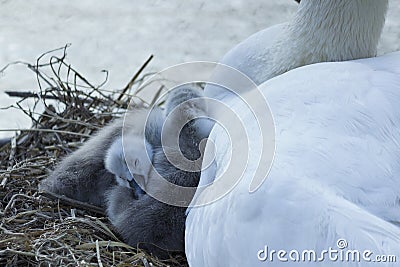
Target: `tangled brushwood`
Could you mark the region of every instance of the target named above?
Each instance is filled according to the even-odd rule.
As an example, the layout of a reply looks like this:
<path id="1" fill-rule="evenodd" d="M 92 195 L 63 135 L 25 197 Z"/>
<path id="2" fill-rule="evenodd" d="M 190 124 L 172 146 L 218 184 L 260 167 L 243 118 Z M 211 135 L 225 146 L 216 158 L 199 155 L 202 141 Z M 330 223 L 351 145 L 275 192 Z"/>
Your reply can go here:
<path id="1" fill-rule="evenodd" d="M 101 209 L 87 204 L 37 190 L 38 184 L 63 156 L 75 150 L 95 131 L 114 118 L 120 116 L 125 112 L 130 100 L 134 98 L 144 105 L 137 96 L 138 90 L 149 75 L 142 74 L 143 70 L 150 61 L 151 57 L 143 65 L 123 90 L 107 90 L 103 88 L 109 78 L 106 71 L 104 82 L 99 85 L 93 85 L 82 75 L 68 64 L 65 58 L 68 46 L 48 52 L 40 56 L 34 65 L 18 61 L 5 67 L 1 72 L 5 71 L 7 67 L 13 64 L 23 64 L 36 75 L 39 87 L 38 92 L 7 92 L 10 96 L 18 97 L 18 101 L 12 107 L 22 111 L 32 119 L 32 127 L 21 131 L 0 149 L 0 266 L 179 266 L 187 266 L 184 255 L 171 255 L 170 259 L 162 261 L 124 243 L 113 229 Z M 30 109 L 23 108 L 26 101 L 34 102 Z"/>

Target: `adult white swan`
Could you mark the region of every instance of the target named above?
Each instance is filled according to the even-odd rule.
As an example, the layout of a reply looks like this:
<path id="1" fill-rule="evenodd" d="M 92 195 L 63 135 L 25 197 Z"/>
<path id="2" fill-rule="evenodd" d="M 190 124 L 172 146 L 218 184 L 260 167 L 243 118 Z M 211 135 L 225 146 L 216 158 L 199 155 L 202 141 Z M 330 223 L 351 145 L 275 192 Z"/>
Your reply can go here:
<path id="1" fill-rule="evenodd" d="M 302 0 L 294 17 L 289 23 L 280 24 L 261 31 L 251 36 L 236 46 L 223 57 L 221 63 L 231 66 L 249 76 L 257 85 L 269 79 L 297 67 L 314 63 L 330 61 L 340 61 L 372 57 L 377 54 L 377 46 L 382 30 L 388 5 L 388 0 L 332 0 L 328 1 L 322 0 Z M 205 90 L 206 95 L 216 97 L 220 92 L 217 87 L 207 86 Z"/>
<path id="2" fill-rule="evenodd" d="M 387 260 L 382 266 L 396 266 L 395 257 L 384 257 L 392 255 L 400 259 L 400 178 L 400 61 L 400 52 L 385 56 L 348 62 L 316 64 L 294 70 L 263 83 L 260 88 L 268 101 L 276 124 L 276 155 L 270 174 L 262 186 L 254 193 L 250 194 L 248 190 L 257 161 L 253 160 L 260 152 L 260 146 L 250 138 L 250 161 L 242 179 L 235 188 L 222 199 L 206 206 L 190 209 L 186 224 L 186 252 L 190 266 L 243 266 L 292 264 L 296 266 L 324 265 L 351 266 L 378 266 L 376 260 Z M 373 27 L 371 21 L 378 22 L 384 15 L 387 1 L 351 0 L 347 1 L 317 1 L 303 0 L 299 12 L 306 7 L 312 12 L 313 4 L 318 13 L 303 13 L 303 18 L 318 19 L 322 22 L 346 24 L 350 30 L 367 24 Z M 214 140 L 217 150 L 215 166 L 202 174 L 201 181 L 211 181 L 222 174 L 228 153 L 217 153 L 220 148 L 223 152 L 229 145 L 229 140 L 221 137 L 224 129 L 216 125 L 209 137 Z M 250 112 L 238 104 L 239 99 L 225 98 L 227 104 L 236 108 L 247 128 L 253 127 L 255 123 Z M 305 33 L 314 42 L 309 48 L 320 45 L 320 49 L 324 48 L 324 38 L 331 38 L 326 35 L 315 36 L 311 30 Z M 325 52 L 335 55 L 345 52 L 346 44 L 329 48 Z M 249 70 L 256 69 L 253 78 L 272 66 L 257 65 L 248 66 Z M 323 5 L 341 8 L 340 15 L 324 12 Z M 351 43 L 353 36 L 344 34 L 337 42 Z M 375 38 L 366 29 L 361 35 L 363 40 Z M 376 45 L 369 48 L 370 57 L 376 50 Z M 331 30 L 332 36 L 339 34 L 336 30 Z M 292 62 L 289 57 L 284 63 Z M 208 196 L 200 194 L 200 199 Z M 316 263 L 312 251 L 316 253 Z"/>
<path id="3" fill-rule="evenodd" d="M 270 104 L 276 127 L 276 155 L 268 178 L 256 192 L 250 194 L 248 190 L 255 166 L 254 157 L 261 152 L 256 142 L 250 142 L 250 159 L 248 168 L 239 184 L 225 197 L 209 205 L 191 209 L 186 220 L 186 255 L 191 266 L 254 266 L 265 263 L 258 260 L 258 252 L 268 246 L 269 250 L 278 250 L 292 251 L 315 250 L 318 257 L 331 247 L 337 250 L 336 242 L 340 239 L 346 239 L 350 250 L 358 249 L 362 253 L 366 250 L 372 251 L 371 260 L 380 255 L 396 255 L 400 260 L 400 230 L 395 223 L 400 221 L 400 52 L 382 57 L 351 62 L 315 64 L 288 72 L 261 85 L 261 89 Z M 217 150 L 229 146 L 229 140 L 216 138 L 224 131 L 219 127 L 214 127 L 210 138 L 215 140 Z M 221 175 L 225 154 L 216 154 L 217 172 L 204 172 L 212 177 L 201 177 L 207 180 Z M 338 266 L 367 266 L 366 262 L 340 262 Z M 316 266 L 333 264 L 326 255 L 324 262 L 316 262 Z M 248 111 L 242 116 L 245 122 L 253 119 Z M 309 261 L 293 264 L 297 266 L 311 266 Z M 273 267 L 280 263 L 274 255 Z M 231 105 L 238 104 L 232 100 Z"/>

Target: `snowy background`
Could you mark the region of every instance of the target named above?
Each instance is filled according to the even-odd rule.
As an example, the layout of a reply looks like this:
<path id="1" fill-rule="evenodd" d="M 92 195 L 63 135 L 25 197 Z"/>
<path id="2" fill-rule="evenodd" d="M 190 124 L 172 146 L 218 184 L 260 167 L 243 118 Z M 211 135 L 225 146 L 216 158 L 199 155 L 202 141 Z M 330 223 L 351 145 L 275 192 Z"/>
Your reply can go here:
<path id="1" fill-rule="evenodd" d="M 72 43 L 68 51 L 67 61 L 93 82 L 101 83 L 105 75 L 99 71 L 106 69 L 110 71 L 110 80 L 106 88 L 121 88 L 128 82 L 132 75 L 152 53 L 155 57 L 147 71 L 157 71 L 174 64 L 195 60 L 204 60 L 217 61 L 233 46 L 250 35 L 269 26 L 289 20 L 298 5 L 292 0 L 229 0 L 215 1 L 193 0 L 189 1 L 179 0 L 65 0 L 61 1 L 45 0 L 0 0 L 0 69 L 8 63 L 18 60 L 32 62 L 43 52 Z M 37 86 L 33 73 L 20 66 L 8 69 L 0 78 L 0 108 L 15 102 L 4 94 L 4 90 L 35 90 Z M 380 54 L 400 50 L 400 0 L 390 0 L 390 9 L 379 50 Z M 0 111 L 0 129 L 22 127 L 29 127 L 29 120 L 15 110 L 7 111 Z M 0 132 L 0 136 L 13 134 Z"/>

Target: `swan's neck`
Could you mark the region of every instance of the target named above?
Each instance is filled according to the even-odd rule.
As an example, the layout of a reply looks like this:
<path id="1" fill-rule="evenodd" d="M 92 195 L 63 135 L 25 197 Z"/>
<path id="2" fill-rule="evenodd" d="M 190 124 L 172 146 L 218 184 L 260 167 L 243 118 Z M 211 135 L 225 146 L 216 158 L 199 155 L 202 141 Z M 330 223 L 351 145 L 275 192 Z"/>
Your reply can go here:
<path id="1" fill-rule="evenodd" d="M 297 67 L 318 62 L 335 61 L 343 61 L 347 60 L 371 57 L 375 56 L 377 52 L 377 47 L 385 20 L 385 17 L 388 6 L 388 0 L 302 0 L 294 19 L 287 27 L 286 32 L 278 42 L 275 47 L 274 64 L 274 73 L 271 73 L 272 77 Z"/>

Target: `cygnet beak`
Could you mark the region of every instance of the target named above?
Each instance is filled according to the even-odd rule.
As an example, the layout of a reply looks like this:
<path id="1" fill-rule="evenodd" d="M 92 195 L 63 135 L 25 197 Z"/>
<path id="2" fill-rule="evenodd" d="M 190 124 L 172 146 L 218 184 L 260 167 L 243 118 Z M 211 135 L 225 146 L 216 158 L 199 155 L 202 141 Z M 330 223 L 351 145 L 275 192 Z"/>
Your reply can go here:
<path id="1" fill-rule="evenodd" d="M 141 175 L 135 174 L 134 175 L 136 179 L 131 175 L 127 176 L 128 177 L 127 180 L 129 184 L 130 187 L 135 190 L 136 194 L 139 196 L 145 194 L 141 187 L 137 181 L 141 182 L 142 184 L 142 181 L 145 182 L 144 179 L 145 178 Z M 142 185 L 143 188 L 146 185 Z"/>

